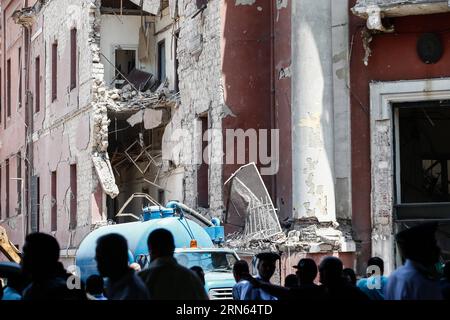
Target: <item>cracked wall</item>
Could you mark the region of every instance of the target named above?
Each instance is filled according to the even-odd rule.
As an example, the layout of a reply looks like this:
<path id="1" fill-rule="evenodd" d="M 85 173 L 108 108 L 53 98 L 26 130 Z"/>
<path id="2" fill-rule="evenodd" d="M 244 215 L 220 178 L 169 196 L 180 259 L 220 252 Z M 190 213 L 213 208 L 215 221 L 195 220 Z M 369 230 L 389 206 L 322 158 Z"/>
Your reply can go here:
<path id="1" fill-rule="evenodd" d="M 34 57 L 40 56 L 41 66 L 41 77 L 40 81 L 42 98 L 40 111 L 34 114 L 35 129 L 33 134 L 35 175 L 40 177 L 41 215 L 40 231 L 51 233 L 50 227 L 52 199 L 51 198 L 51 171 L 57 171 L 57 231 L 53 233 L 59 241 L 62 249 L 75 249 L 90 229 L 93 224 L 104 219 L 102 200 L 95 197 L 100 187 L 93 166 L 91 155 L 97 143 L 94 130 L 95 115 L 91 104 L 93 79 L 103 78 L 103 67 L 99 64 L 98 49 L 98 32 L 93 28 L 98 28 L 98 1 L 70 1 L 48 1 L 37 17 L 37 22 L 33 27 L 31 61 L 35 61 Z M 69 231 L 71 193 L 70 186 L 70 164 L 77 164 L 77 228 Z M 70 31 L 73 27 L 77 29 L 77 87 L 70 90 Z M 52 102 L 51 89 L 51 46 L 56 40 L 58 44 L 58 98 Z M 31 72 L 31 83 L 35 83 L 34 74 Z"/>
<path id="2" fill-rule="evenodd" d="M 180 106 L 174 110 L 171 122 L 167 126 L 163 141 L 163 154 L 164 160 L 173 162 L 178 169 L 182 168 L 184 172 L 183 185 L 184 192 L 183 199 L 186 205 L 196 208 L 198 195 L 197 190 L 197 167 L 194 155 L 200 152 L 198 145 L 193 137 L 198 137 L 199 128 L 198 117 L 207 113 L 209 120 L 208 128 L 215 130 L 211 138 L 211 155 L 221 158 L 212 159 L 209 172 L 209 202 L 211 215 L 221 217 L 223 208 L 221 156 L 222 152 L 222 119 L 226 112 L 223 97 L 223 91 L 221 77 L 221 32 L 220 15 L 221 1 L 214 0 L 209 2 L 207 8 L 194 18 L 190 18 L 197 10 L 196 1 L 184 1 L 183 16 L 180 23 L 180 37 L 178 45 L 180 93 Z M 179 141 L 174 135 L 178 129 L 186 130 L 187 136 L 183 136 Z M 178 174 L 170 178 L 168 183 L 172 184 L 174 179 L 181 180 Z"/>

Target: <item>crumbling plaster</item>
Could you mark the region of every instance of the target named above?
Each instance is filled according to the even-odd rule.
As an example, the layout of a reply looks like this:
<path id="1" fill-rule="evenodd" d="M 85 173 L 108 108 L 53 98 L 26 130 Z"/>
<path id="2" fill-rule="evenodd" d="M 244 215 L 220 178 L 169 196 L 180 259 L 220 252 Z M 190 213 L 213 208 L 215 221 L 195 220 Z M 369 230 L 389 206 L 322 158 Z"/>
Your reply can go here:
<path id="1" fill-rule="evenodd" d="M 208 2 L 207 8 L 193 19 L 189 18 L 198 10 L 195 1 L 184 1 L 184 15 L 180 22 L 180 38 L 178 46 L 180 91 L 180 106 L 173 111 L 172 119 L 168 126 L 163 139 L 163 159 L 173 161 L 176 166 L 184 167 L 184 201 L 188 206 L 197 207 L 197 184 L 196 180 L 198 167 L 192 155 L 201 153 L 194 137 L 198 136 L 198 116 L 208 114 L 209 118 L 208 129 L 214 129 L 211 139 L 210 148 L 210 155 L 214 156 L 210 164 L 209 179 L 209 193 L 210 211 L 212 215 L 221 217 L 223 211 L 222 158 L 223 151 L 222 130 L 222 119 L 226 113 L 223 97 L 221 66 L 221 24 L 220 11 L 221 1 L 213 0 Z M 178 129 L 182 129 L 189 135 L 177 138 L 174 134 Z M 169 177 L 169 184 L 172 183 Z M 175 175 L 173 179 L 178 179 Z"/>
<path id="2" fill-rule="evenodd" d="M 446 12 L 450 12 L 450 1 L 444 0 L 366 0 L 358 0 L 355 6 L 351 9 L 354 14 L 363 18 L 367 19 L 367 27 L 372 30 L 376 30 L 384 32 L 394 32 L 394 26 L 390 26 L 388 27 L 383 25 L 382 19 L 388 17 L 393 17 L 415 15 L 433 14 Z"/>
<path id="3" fill-rule="evenodd" d="M 45 96 L 41 105 L 41 111 L 34 117 L 38 122 L 33 137 L 35 159 L 34 164 L 34 174 L 40 177 L 41 207 L 41 231 L 50 232 L 51 196 L 51 171 L 57 170 L 57 202 L 58 230 L 55 234 L 64 249 L 76 247 L 91 227 L 93 212 L 91 202 L 91 196 L 96 190 L 98 182 L 93 168 L 91 156 L 94 142 L 92 131 L 94 118 L 92 114 L 91 93 L 94 78 L 98 78 L 103 69 L 95 63 L 99 60 L 95 50 L 98 46 L 94 29 L 98 26 L 96 19 L 99 3 L 95 1 L 48 1 L 37 15 L 39 28 L 35 28 L 32 46 L 33 58 L 39 54 L 47 68 L 41 72 L 46 76 L 42 80 L 45 91 L 41 90 Z M 70 164 L 77 164 L 77 228 L 73 231 L 67 232 L 69 223 L 70 177 Z M 71 91 L 69 87 L 70 61 L 70 30 L 77 27 L 78 64 L 77 87 Z M 51 100 L 51 46 L 54 41 L 58 41 L 58 97 L 56 101 Z"/>

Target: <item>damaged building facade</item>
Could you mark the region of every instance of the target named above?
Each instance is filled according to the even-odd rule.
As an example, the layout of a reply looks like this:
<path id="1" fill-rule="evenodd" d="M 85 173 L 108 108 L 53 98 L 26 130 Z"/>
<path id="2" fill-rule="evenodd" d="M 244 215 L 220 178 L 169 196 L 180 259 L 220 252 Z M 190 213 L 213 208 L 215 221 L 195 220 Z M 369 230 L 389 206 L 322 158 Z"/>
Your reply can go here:
<path id="1" fill-rule="evenodd" d="M 233 128 L 271 130 L 270 112 L 254 113 L 255 108 L 270 106 L 270 46 L 269 27 L 264 24 L 270 18 L 271 8 L 269 1 L 259 8 L 230 1 L 118 1 L 112 0 L 90 1 L 24 1 L 2 1 L 2 53 L 2 84 L 1 164 L 1 222 L 13 243 L 21 248 L 26 234 L 35 231 L 47 232 L 56 236 L 62 247 L 61 256 L 67 264 L 71 263 L 79 243 L 91 230 L 105 224 L 132 221 L 150 200 L 162 204 L 170 200 L 179 200 L 210 217 L 223 217 L 225 208 L 223 176 L 229 175 L 243 163 L 228 166 L 221 163 L 225 147 L 222 132 Z M 260 31 L 247 21 L 236 30 L 232 28 L 237 12 L 243 17 L 248 14 L 264 28 Z M 206 146 L 207 163 L 199 158 Z M 236 63 L 240 59 L 245 72 L 241 73 Z M 137 198 L 123 208 L 133 194 Z M 227 102 L 235 104 L 233 111 Z M 272 178 L 264 177 L 270 185 Z M 246 27 L 253 27 L 246 35 Z"/>
<path id="2" fill-rule="evenodd" d="M 19 249 L 27 233 L 40 230 L 57 236 L 66 263 L 71 263 L 80 241 L 92 230 L 104 224 L 134 221 L 150 200 L 163 205 L 170 200 L 179 200 L 210 218 L 219 217 L 224 223 L 229 240 L 226 244 L 239 250 L 242 256 L 269 249 L 282 252 L 282 276 L 294 272 L 291 268 L 300 257 L 320 258 L 330 253 L 341 257 L 345 265 L 364 275 L 364 264 L 372 254 L 385 258 L 390 272 L 398 262 L 393 236 L 398 228 L 398 213 L 421 220 L 418 211 L 431 207 L 445 219 L 448 157 L 439 135 L 444 135 L 447 95 L 449 7 L 447 1 L 315 0 L 59 0 L 35 1 L 3 0 L 1 29 L 0 222 Z M 411 146 L 402 144 L 409 135 L 421 141 Z M 423 112 L 423 101 L 430 101 L 430 112 Z M 428 140 L 437 141 L 437 145 L 427 146 Z M 239 144 L 244 145 L 244 154 L 239 154 Z M 423 127 L 432 123 L 435 131 Z M 416 128 L 424 128 L 422 137 Z M 414 165 L 402 159 L 414 159 Z M 132 195 L 136 198 L 125 206 Z"/>
<path id="3" fill-rule="evenodd" d="M 419 0 L 403 1 L 359 0 L 349 2 L 351 12 L 349 29 L 351 54 L 350 65 L 352 173 L 352 193 L 353 229 L 361 246 L 359 253 L 360 265 L 371 255 L 377 255 L 385 260 L 387 273 L 391 271 L 401 263 L 394 239 L 396 232 L 415 223 L 432 220 L 442 222 L 438 235 L 444 257 L 449 257 L 449 228 L 445 221 L 449 219 L 449 181 L 448 174 L 449 154 L 446 139 L 449 135 L 448 127 L 450 42 L 450 9 L 448 0 Z"/>

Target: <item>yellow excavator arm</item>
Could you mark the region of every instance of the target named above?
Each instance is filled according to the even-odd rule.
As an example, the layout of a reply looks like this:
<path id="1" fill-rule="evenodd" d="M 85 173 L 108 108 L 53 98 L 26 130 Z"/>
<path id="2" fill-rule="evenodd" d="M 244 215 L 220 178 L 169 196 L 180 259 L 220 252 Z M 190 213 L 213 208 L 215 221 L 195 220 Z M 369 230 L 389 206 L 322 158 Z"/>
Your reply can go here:
<path id="1" fill-rule="evenodd" d="M 21 259 L 21 254 L 19 250 L 15 247 L 13 243 L 11 243 L 4 228 L 0 226 L 0 250 L 11 262 L 20 263 Z"/>

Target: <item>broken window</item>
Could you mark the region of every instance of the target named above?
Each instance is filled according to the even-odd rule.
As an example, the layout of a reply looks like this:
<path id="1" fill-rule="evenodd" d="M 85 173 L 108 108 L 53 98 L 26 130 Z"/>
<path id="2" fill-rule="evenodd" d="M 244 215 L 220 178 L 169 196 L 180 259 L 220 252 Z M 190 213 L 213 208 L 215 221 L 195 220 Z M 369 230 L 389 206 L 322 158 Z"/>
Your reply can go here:
<path id="1" fill-rule="evenodd" d="M 78 29 L 74 28 L 71 31 L 71 37 L 70 35 L 71 42 L 71 46 L 70 67 L 71 65 L 70 74 L 70 88 L 71 90 L 75 88 L 76 88 L 77 84 L 76 85 L 77 79 L 77 30 Z"/>
<path id="2" fill-rule="evenodd" d="M 124 85 L 126 81 L 124 77 L 128 77 L 131 71 L 132 71 L 136 68 L 137 54 L 137 49 L 129 49 L 117 48 L 115 51 L 115 69 L 116 67 L 115 76 L 115 84 L 116 88 L 120 88 Z"/>
<path id="3" fill-rule="evenodd" d="M 158 42 L 158 78 L 161 83 L 166 80 L 166 53 L 165 40 Z"/>
<path id="4" fill-rule="evenodd" d="M 57 98 L 57 60 L 58 48 L 58 44 L 56 41 L 52 46 L 52 102 L 56 100 Z"/>
<path id="5" fill-rule="evenodd" d="M 450 134 L 450 101 L 434 101 L 432 102 L 420 102 L 396 104 L 394 107 L 396 123 L 396 165 L 397 211 L 400 219 L 419 218 L 435 218 L 450 217 L 447 212 L 450 207 L 449 177 L 450 159 L 450 146 L 447 141 Z"/>
<path id="6" fill-rule="evenodd" d="M 36 113 L 40 111 L 40 99 L 41 101 L 40 90 L 40 58 L 38 55 L 35 60 L 35 111 Z"/>
<path id="7" fill-rule="evenodd" d="M 55 171 L 51 172 L 51 231 L 57 231 L 57 173 L 58 172 Z"/>

